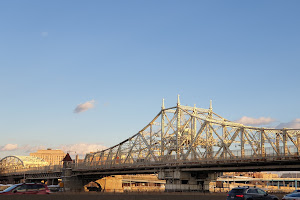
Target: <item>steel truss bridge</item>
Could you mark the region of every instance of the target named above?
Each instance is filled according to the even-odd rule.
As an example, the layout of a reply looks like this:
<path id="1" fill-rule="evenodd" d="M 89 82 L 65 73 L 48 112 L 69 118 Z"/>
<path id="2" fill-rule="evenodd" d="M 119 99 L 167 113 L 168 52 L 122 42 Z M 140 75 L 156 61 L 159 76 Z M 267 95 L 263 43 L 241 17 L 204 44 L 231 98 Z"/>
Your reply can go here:
<path id="1" fill-rule="evenodd" d="M 72 169 L 72 176 L 84 175 L 89 176 L 98 174 L 103 175 L 134 173 L 159 173 L 161 179 L 176 179 L 181 180 L 185 173 L 196 173 L 195 180 L 201 180 L 203 172 L 239 171 L 282 170 L 298 170 L 300 166 L 300 129 L 281 129 L 254 127 L 245 125 L 227 120 L 214 112 L 211 103 L 208 109 L 180 105 L 179 95 L 176 107 L 165 108 L 163 100 L 160 112 L 155 116 L 153 120 L 137 133 L 131 137 L 114 146 L 104 150 L 87 154 L 83 163 L 73 164 Z M 33 178 L 39 174 L 51 174 L 51 167 L 42 168 L 35 169 L 24 169 L 19 172 L 28 175 Z M 19 171 L 13 171 L 5 168 L 1 175 L 16 175 Z M 59 168 L 62 172 L 62 167 L 53 166 L 53 173 L 59 173 Z"/>
<path id="2" fill-rule="evenodd" d="M 213 112 L 211 103 L 209 109 L 205 109 L 180 105 L 180 101 L 178 96 L 178 102 L 176 107 L 165 108 L 163 102 L 161 110 L 151 122 L 136 134 L 124 141 L 112 147 L 105 150 L 93 153 L 87 154 L 85 158 L 85 163 L 91 166 L 109 166 L 113 167 L 122 164 L 126 164 L 141 163 L 145 162 L 149 163 L 198 162 L 216 162 L 235 160 L 246 160 L 250 159 L 261 160 L 278 158 L 283 161 L 285 158 L 298 157 L 300 154 L 300 129 L 284 129 L 262 128 L 248 126 L 230 121 Z"/>

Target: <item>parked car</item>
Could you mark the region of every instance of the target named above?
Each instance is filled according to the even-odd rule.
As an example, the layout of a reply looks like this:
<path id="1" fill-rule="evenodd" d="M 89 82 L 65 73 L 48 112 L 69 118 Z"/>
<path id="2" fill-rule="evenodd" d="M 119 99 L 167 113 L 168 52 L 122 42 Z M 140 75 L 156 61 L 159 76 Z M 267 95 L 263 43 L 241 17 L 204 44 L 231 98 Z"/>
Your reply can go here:
<path id="1" fill-rule="evenodd" d="M 274 195 L 271 195 L 259 188 L 251 187 L 237 187 L 235 188 L 234 188 L 229 192 L 227 196 L 227 200 L 278 200 L 278 197 Z"/>
<path id="2" fill-rule="evenodd" d="M 0 195 L 13 195 L 30 194 L 49 194 L 50 192 L 50 191 L 46 185 L 39 183 L 19 183 L 21 184 L 16 184 L 2 191 L 0 191 Z"/>
<path id="3" fill-rule="evenodd" d="M 60 186 L 58 185 L 49 185 L 46 187 L 48 187 L 51 193 L 58 192 L 60 191 Z"/>
<path id="4" fill-rule="evenodd" d="M 293 192 L 293 193 L 288 194 L 283 197 L 282 200 L 300 200 L 300 193 L 299 192 L 297 193 Z"/>

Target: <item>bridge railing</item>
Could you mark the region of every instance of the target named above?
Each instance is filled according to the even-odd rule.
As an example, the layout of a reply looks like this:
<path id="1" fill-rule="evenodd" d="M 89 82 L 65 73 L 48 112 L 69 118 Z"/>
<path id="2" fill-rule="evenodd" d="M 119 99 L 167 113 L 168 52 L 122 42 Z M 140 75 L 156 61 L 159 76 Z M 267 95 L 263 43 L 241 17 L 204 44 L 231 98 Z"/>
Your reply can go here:
<path id="1" fill-rule="evenodd" d="M 42 166 L 38 167 L 24 168 L 8 169 L 4 169 L 2 172 L 2 174 L 7 176 L 12 175 L 16 175 L 31 174 L 44 173 L 57 172 L 61 172 L 63 167 L 61 166 L 63 165 L 51 165 L 47 166 Z"/>
<path id="2" fill-rule="evenodd" d="M 127 168 L 152 167 L 150 166 L 170 165 L 168 166 L 177 165 L 193 165 L 210 164 L 240 162 L 248 162 L 267 161 L 271 161 L 287 159 L 294 159 L 299 157 L 298 153 L 298 149 L 294 146 L 288 146 L 287 149 L 290 154 L 284 154 L 283 147 L 280 147 L 279 154 L 271 147 L 264 148 L 264 154 L 258 153 L 257 154 L 258 150 L 249 149 L 244 151 L 244 156 L 240 150 L 231 150 L 232 154 L 225 154 L 218 157 L 213 157 L 217 155 L 217 151 L 213 151 L 211 154 L 211 157 L 207 157 L 203 159 L 186 158 L 185 160 L 181 159 L 176 159 L 175 155 L 162 156 L 156 161 L 144 159 L 143 160 L 139 159 L 138 162 L 128 162 L 124 163 L 125 159 L 118 159 L 118 161 L 114 160 L 109 160 L 94 162 L 79 163 L 73 166 L 75 170 L 100 169 Z"/>

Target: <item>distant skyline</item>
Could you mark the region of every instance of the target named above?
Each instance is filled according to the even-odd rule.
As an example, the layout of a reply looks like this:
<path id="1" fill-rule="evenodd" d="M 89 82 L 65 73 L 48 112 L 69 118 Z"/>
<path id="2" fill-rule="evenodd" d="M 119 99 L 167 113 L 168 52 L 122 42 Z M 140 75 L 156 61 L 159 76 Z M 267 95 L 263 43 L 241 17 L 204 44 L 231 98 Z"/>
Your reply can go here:
<path id="1" fill-rule="evenodd" d="M 149 123 L 160 110 L 163 97 L 167 108 L 176 105 L 178 93 L 182 104 L 204 108 L 209 108 L 209 100 L 212 100 L 214 112 L 229 120 L 249 125 L 279 128 L 287 127 L 300 129 L 299 99 L 300 71 L 300 2 L 296 0 L 284 1 L 273 0 L 253 1 L 198 1 L 194 0 L 186 1 L 169 0 L 163 1 L 139 1 L 135 0 L 123 1 L 63 1 L 14 0 L 0 2 L 0 95 L 1 99 L 0 110 L 0 158 L 10 155 L 25 155 L 42 148 L 62 149 L 66 152 L 77 153 L 82 156 L 87 152 L 99 150 L 112 146 L 132 136 Z"/>

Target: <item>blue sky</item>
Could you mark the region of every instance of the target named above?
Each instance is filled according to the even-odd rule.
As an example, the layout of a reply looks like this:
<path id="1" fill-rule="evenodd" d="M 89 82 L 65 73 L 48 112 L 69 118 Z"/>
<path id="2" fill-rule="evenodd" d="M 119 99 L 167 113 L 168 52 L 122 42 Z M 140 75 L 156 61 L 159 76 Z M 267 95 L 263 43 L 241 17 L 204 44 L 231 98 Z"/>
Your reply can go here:
<path id="1" fill-rule="evenodd" d="M 79 147 L 84 149 L 107 147 L 114 145 L 138 132 L 160 111 L 162 97 L 166 99 L 166 106 L 175 106 L 177 99 L 177 93 L 181 95 L 181 104 L 208 108 L 211 98 L 215 112 L 230 120 L 238 120 L 245 117 L 260 121 L 261 117 L 272 119 L 273 123 L 264 125 L 275 127 L 279 124 L 293 125 L 300 128 L 299 100 L 300 70 L 300 2 L 295 0 L 285 1 L 268 0 L 260 1 L 177 1 L 173 0 L 157 1 L 32 1 L 0 1 L 0 111 L 0 157 L 17 154 L 25 154 L 41 147 L 61 148 L 71 151 Z M 74 113 L 76 106 L 89 102 L 93 104 L 86 111 Z"/>

